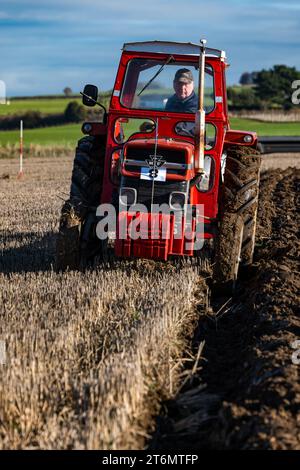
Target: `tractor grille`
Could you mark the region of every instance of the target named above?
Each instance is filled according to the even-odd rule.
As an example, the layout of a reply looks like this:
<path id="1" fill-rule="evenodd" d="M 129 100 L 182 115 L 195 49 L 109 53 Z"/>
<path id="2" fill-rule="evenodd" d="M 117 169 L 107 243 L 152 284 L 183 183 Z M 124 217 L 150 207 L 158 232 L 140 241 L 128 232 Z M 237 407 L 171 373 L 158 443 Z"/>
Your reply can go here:
<path id="1" fill-rule="evenodd" d="M 188 167 L 186 164 L 185 155 L 185 151 L 183 150 L 160 148 L 159 146 L 157 150 L 157 155 L 161 156 L 165 161 L 164 165 L 167 169 L 168 174 L 172 174 L 185 175 Z M 137 167 L 148 166 L 146 162 L 150 155 L 154 154 L 154 148 L 152 152 L 149 148 L 132 146 L 128 148 L 125 161 L 125 167 L 127 171 L 133 172 L 137 171 Z"/>
<path id="2" fill-rule="evenodd" d="M 174 181 L 168 180 L 164 182 L 156 181 L 154 183 L 154 191 L 153 204 L 161 204 L 165 203 L 169 204 L 169 197 L 172 192 L 177 191 L 187 193 L 188 187 L 188 181 Z M 135 188 L 137 191 L 137 203 L 144 204 L 149 210 L 151 205 L 152 181 L 139 179 L 130 177 L 122 177 L 121 186 L 126 187 Z"/>
<path id="3" fill-rule="evenodd" d="M 183 150 L 162 148 L 158 147 L 157 150 L 157 155 L 161 155 L 166 162 L 173 163 L 179 163 L 184 164 L 186 163 L 185 158 L 185 151 Z M 154 154 L 154 147 L 152 151 L 149 148 L 134 146 L 131 147 L 129 146 L 127 151 L 126 158 L 130 159 L 141 160 L 146 160 L 150 154 Z"/>

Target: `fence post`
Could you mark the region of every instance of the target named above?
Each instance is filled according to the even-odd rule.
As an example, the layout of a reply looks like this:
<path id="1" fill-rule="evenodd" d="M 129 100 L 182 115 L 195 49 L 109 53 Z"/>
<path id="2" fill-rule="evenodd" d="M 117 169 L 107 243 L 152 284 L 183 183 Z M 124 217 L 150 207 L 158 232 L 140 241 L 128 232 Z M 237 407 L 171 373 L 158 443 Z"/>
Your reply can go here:
<path id="1" fill-rule="evenodd" d="M 23 120 L 21 120 L 20 123 L 20 165 L 19 169 L 18 178 L 19 179 L 23 177 Z"/>

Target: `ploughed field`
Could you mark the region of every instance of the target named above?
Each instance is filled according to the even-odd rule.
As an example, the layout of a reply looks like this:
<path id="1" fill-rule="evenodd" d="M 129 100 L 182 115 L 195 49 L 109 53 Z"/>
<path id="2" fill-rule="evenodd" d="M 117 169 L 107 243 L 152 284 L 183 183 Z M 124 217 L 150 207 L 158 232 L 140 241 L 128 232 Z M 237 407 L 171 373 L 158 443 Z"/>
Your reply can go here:
<path id="1" fill-rule="evenodd" d="M 300 320 L 297 311 L 297 289 L 300 285 L 297 270 L 298 242 L 297 201 L 300 155 L 264 156 L 261 188 L 255 266 L 242 277 L 236 296 L 231 299 L 212 298 L 209 290 L 211 269 L 207 257 L 179 262 L 157 263 L 140 260 L 129 262 L 113 260 L 90 271 L 58 274 L 53 271 L 55 243 L 62 200 L 67 198 L 73 157 L 34 158 L 25 162 L 25 178 L 17 180 L 18 165 L 16 160 L 0 160 L 0 286 L 0 339 L 6 343 L 6 363 L 0 366 L 0 448 L 96 449 L 187 448 L 251 448 L 300 449 L 299 407 L 300 403 L 299 365 L 293 364 L 291 343 L 300 339 Z"/>

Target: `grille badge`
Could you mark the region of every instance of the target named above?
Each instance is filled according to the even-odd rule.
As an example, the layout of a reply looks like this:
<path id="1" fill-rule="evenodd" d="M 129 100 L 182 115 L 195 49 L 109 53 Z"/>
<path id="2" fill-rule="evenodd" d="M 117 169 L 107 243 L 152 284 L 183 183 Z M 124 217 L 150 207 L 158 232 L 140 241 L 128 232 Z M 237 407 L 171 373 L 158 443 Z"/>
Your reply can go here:
<path id="1" fill-rule="evenodd" d="M 157 177 L 159 168 L 165 164 L 167 162 L 166 161 L 163 156 L 159 155 L 150 155 L 148 156 L 150 157 L 145 160 L 148 166 L 150 167 L 149 176 L 153 178 Z"/>

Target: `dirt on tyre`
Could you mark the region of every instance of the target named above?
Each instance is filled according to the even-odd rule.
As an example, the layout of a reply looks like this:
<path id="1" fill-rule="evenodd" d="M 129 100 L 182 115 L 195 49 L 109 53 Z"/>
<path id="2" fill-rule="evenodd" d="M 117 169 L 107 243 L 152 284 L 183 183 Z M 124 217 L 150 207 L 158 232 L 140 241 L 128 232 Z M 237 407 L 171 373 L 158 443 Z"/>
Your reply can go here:
<path id="1" fill-rule="evenodd" d="M 66 269 L 79 269 L 84 268 L 88 260 L 94 257 L 97 253 L 97 249 L 101 250 L 101 243 L 96 238 L 95 225 L 96 227 L 96 209 L 100 202 L 104 169 L 105 141 L 100 137 L 87 136 L 83 138 L 78 142 L 73 165 L 70 193 L 70 197 L 64 204 L 61 213 L 59 228 L 56 247 L 56 271 L 62 271 Z"/>
<path id="2" fill-rule="evenodd" d="M 227 212 L 223 217 L 219 227 L 219 231 L 215 246 L 215 259 L 213 277 L 214 275 L 214 293 L 222 295 L 231 294 L 235 288 L 238 275 L 243 237 L 243 219 L 237 214 Z"/>
<path id="3" fill-rule="evenodd" d="M 256 223 L 258 202 L 261 156 L 259 152 L 255 149 L 248 147 L 239 146 L 229 147 L 227 152 L 226 165 L 224 176 L 224 180 L 220 192 L 220 205 L 218 234 L 216 239 L 215 248 L 214 279 L 214 287 L 217 292 L 231 294 L 235 287 L 238 274 L 239 265 L 249 265 L 252 263 L 255 244 Z"/>

